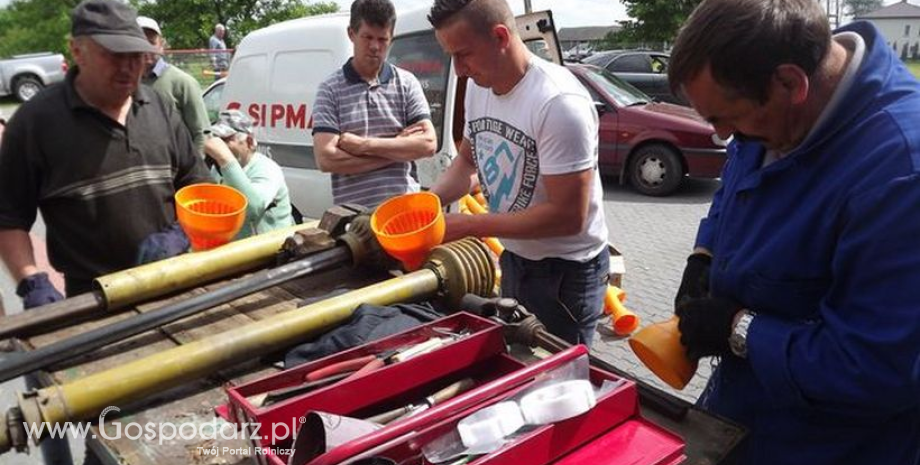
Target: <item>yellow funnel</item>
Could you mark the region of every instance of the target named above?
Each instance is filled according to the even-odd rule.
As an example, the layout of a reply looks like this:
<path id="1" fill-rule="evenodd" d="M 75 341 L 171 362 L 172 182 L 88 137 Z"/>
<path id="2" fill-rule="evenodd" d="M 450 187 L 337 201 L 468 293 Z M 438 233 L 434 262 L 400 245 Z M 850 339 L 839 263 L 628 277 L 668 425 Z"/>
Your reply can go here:
<path id="1" fill-rule="evenodd" d="M 604 311 L 611 317 L 612 328 L 617 335 L 624 336 L 628 335 L 635 331 L 639 324 L 639 317 L 634 313 L 626 308 L 623 304 L 626 298 L 626 294 L 623 290 L 616 286 L 608 285 L 605 297 Z"/>
<path id="2" fill-rule="evenodd" d="M 393 198 L 380 205 L 371 217 L 371 227 L 380 245 L 388 254 L 401 261 L 409 272 L 419 268 L 430 250 L 443 242 L 446 226 L 439 197 L 429 192 L 420 192 L 401 195 Z"/>
<path id="3" fill-rule="evenodd" d="M 670 386 L 679 390 L 683 389 L 694 375 L 697 368 L 698 361 L 692 361 L 688 359 L 685 348 L 680 341 L 680 333 L 678 327 L 679 318 L 675 316 L 668 320 L 645 327 L 629 339 L 629 345 L 640 360 L 657 376 Z"/>

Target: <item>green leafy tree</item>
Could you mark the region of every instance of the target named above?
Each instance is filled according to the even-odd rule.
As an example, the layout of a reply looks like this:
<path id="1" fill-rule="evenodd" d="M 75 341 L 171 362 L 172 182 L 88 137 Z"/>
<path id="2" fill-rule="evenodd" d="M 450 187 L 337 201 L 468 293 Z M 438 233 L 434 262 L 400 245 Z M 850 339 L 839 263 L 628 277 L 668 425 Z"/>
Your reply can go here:
<path id="1" fill-rule="evenodd" d="M 631 44 L 662 44 L 673 41 L 680 27 L 701 0 L 622 0 L 628 15 L 635 20 L 621 22 L 622 29 L 610 41 Z"/>
<path id="2" fill-rule="evenodd" d="M 79 0 L 15 0 L 0 12 L 0 58 L 19 54 L 49 51 L 69 55 L 67 40 L 70 29 L 70 12 L 77 4 Z"/>
<path id="3" fill-rule="evenodd" d="M 208 39 L 217 23 L 224 24 L 227 28 L 226 43 L 231 48 L 249 32 L 285 20 L 339 11 L 335 2 L 306 3 L 299 0 L 131 0 L 142 15 L 150 16 L 158 21 L 171 48 L 192 49 L 207 48 Z"/>
<path id="4" fill-rule="evenodd" d="M 338 6 L 333 2 L 310 3 L 300 0 L 130 0 L 131 4 L 138 8 L 141 14 L 157 19 L 164 30 L 164 35 L 173 48 L 207 48 L 207 38 L 213 33 L 213 26 L 219 22 L 228 27 L 227 45 L 231 47 L 250 31 L 284 20 L 338 11 Z M 11 4 L 0 10 L 0 57 L 18 54 L 46 51 L 63 53 L 69 57 L 68 38 L 70 31 L 70 13 L 80 0 L 14 0 Z"/>
<path id="5" fill-rule="evenodd" d="M 847 16 L 858 17 L 882 8 L 883 4 L 883 0 L 844 0 L 843 2 L 844 12 Z"/>

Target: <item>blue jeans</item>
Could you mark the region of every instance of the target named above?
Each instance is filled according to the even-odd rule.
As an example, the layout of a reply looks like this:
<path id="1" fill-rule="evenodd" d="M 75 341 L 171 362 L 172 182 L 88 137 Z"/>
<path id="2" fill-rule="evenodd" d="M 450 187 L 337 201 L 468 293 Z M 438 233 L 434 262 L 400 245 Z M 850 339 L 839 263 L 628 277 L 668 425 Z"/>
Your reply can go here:
<path id="1" fill-rule="evenodd" d="M 502 296 L 514 298 L 537 317 L 551 333 L 573 344 L 582 343 L 590 347 L 594 335 L 597 322 L 602 315 L 604 298 L 609 277 L 609 253 L 605 248 L 600 254 L 584 263 L 557 258 L 548 258 L 537 261 L 529 260 L 506 250 L 500 257 Z"/>

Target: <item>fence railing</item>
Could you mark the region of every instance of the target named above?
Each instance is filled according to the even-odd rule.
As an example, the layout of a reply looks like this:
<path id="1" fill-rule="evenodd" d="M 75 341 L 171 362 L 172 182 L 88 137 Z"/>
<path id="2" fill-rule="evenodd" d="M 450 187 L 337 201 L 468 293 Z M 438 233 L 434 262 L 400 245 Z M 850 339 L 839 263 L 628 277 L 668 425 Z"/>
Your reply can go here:
<path id="1" fill-rule="evenodd" d="M 227 75 L 227 70 L 232 59 L 234 49 L 220 50 L 198 49 L 178 49 L 174 50 L 166 50 L 163 55 L 166 61 L 189 74 L 197 80 L 203 89 L 216 80 Z"/>

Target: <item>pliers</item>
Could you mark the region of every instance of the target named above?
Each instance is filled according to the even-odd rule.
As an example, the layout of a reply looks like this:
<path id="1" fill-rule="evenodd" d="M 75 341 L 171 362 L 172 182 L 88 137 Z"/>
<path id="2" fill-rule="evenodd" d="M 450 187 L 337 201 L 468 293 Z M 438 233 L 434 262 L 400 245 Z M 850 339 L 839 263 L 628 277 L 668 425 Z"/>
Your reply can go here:
<path id="1" fill-rule="evenodd" d="M 350 373 L 343 381 L 373 371 L 390 363 L 393 356 L 399 353 L 402 349 L 394 349 L 375 354 L 367 355 L 335 363 L 319 369 L 311 371 L 304 376 L 305 381 L 310 382 L 324 379 L 337 374 Z"/>

